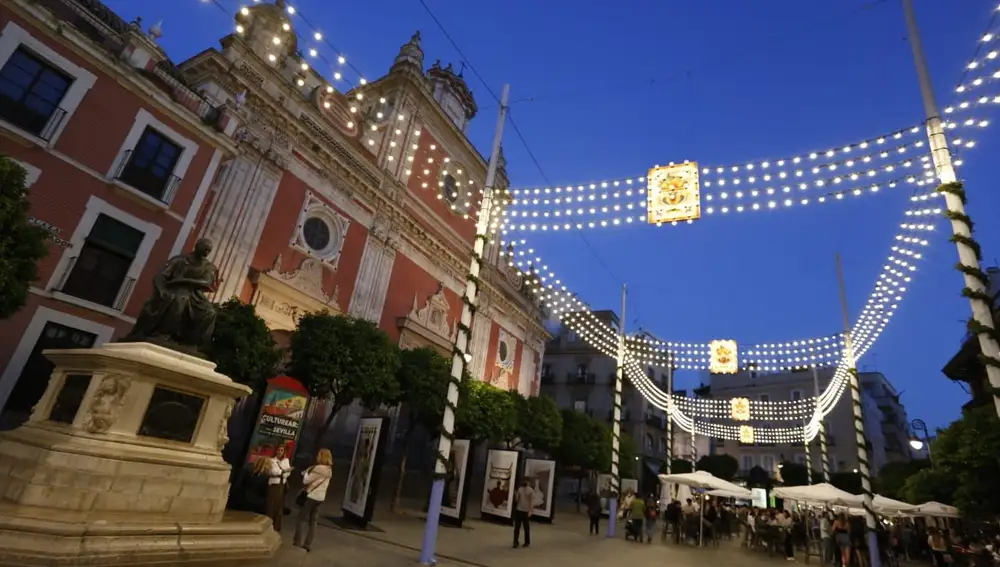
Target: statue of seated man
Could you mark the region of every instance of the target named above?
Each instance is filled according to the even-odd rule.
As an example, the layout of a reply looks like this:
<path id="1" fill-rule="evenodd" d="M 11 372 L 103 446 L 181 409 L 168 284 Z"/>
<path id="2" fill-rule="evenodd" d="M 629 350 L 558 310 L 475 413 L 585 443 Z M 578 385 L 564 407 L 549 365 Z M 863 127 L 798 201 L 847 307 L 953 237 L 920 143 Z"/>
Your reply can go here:
<path id="1" fill-rule="evenodd" d="M 216 318 L 216 306 L 204 295 L 215 290 L 218 278 L 218 268 L 207 259 L 213 247 L 208 239 L 199 239 L 195 245 L 193 252 L 182 254 L 168 260 L 153 280 L 153 293 L 145 303 L 133 328 L 121 342 L 149 342 L 201 357 L 201 349 L 212 339 Z"/>

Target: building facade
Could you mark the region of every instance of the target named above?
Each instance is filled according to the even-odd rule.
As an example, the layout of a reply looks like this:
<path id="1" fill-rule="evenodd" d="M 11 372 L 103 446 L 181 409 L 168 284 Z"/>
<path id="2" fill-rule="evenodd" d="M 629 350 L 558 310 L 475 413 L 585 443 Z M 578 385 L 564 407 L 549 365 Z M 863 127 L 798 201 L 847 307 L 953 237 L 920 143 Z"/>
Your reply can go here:
<path id="1" fill-rule="evenodd" d="M 237 33 L 221 38 L 221 49 L 208 49 L 175 67 L 155 42 L 163 30 L 125 22 L 95 0 L 1 0 L 0 93 L 34 114 L 0 111 L 0 150 L 25 164 L 31 173 L 32 214 L 54 234 L 30 303 L 0 330 L 0 402 L 24 383 L 44 386 L 48 376 L 40 350 L 57 346 L 92 346 L 124 335 L 150 291 L 150 279 L 168 257 L 191 248 L 197 238 L 209 238 L 220 277 L 215 302 L 235 297 L 254 305 L 281 345 L 304 313 L 324 310 L 372 320 L 402 347 L 431 346 L 448 355 L 455 337 L 487 163 L 464 134 L 478 107 L 462 77 L 449 67 L 425 67 L 419 33 L 404 44 L 386 76 L 343 93 L 298 58 L 295 31 L 281 3 L 253 5 L 237 14 Z M 492 241 L 487 249 L 477 313 L 472 326 L 471 371 L 475 378 L 528 395 L 538 392 L 541 357 L 547 337 L 540 311 L 515 272 L 508 271 Z M 338 428 L 349 429 L 361 410 L 345 411 Z M 18 396 L 18 409 L 31 408 L 31 395 Z M 507 184 L 502 155 L 496 186 Z M 316 405 L 313 418 L 322 419 L 322 406 Z"/>
<path id="2" fill-rule="evenodd" d="M 869 462 L 874 475 L 887 461 L 909 459 L 906 413 L 895 392 L 882 374 L 871 372 L 860 372 L 863 417 L 868 440 Z M 749 370 L 733 375 L 712 375 L 711 380 L 711 394 L 713 398 L 729 399 L 742 397 L 754 401 L 792 401 L 815 396 L 813 370 L 807 369 L 801 371 L 760 375 Z M 849 389 L 845 389 L 837 404 L 825 419 L 828 455 L 831 473 L 855 471 L 858 466 L 857 447 L 855 442 L 853 408 Z M 716 452 L 730 455 L 739 461 L 741 473 L 745 475 L 753 468 L 758 466 L 773 475 L 782 461 L 806 464 L 806 450 L 803 444 L 744 444 L 737 441 L 716 439 L 714 443 Z M 809 449 L 811 470 L 819 472 L 822 468 L 819 437 L 812 439 Z M 817 371 L 819 388 L 822 392 L 829 384 L 833 376 L 834 368 L 824 368 Z M 762 427 L 789 427 L 805 423 L 785 421 L 751 424 Z M 902 444 L 902 448 L 887 443 L 887 436 L 893 436 Z M 887 419 L 886 411 L 892 411 L 892 419 Z"/>

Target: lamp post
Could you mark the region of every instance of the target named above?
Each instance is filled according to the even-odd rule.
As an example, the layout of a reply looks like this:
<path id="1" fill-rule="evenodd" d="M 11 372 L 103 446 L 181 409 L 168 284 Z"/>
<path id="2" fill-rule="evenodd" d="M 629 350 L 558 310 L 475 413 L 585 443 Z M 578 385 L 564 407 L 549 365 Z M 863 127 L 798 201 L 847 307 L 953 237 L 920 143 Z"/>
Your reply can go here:
<path id="1" fill-rule="evenodd" d="M 915 419 L 910 422 L 910 427 L 913 434 L 910 439 L 909 442 L 911 448 L 916 451 L 922 451 L 926 447 L 928 461 L 931 459 L 931 451 L 929 435 L 926 423 L 919 419 Z M 918 432 L 922 432 L 922 437 L 917 437 Z"/>

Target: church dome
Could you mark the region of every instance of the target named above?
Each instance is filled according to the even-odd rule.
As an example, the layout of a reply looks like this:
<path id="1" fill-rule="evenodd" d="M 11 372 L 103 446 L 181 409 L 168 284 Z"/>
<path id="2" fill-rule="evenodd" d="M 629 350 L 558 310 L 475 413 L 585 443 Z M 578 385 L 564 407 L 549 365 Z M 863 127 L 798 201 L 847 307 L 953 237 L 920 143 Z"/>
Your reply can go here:
<path id="1" fill-rule="evenodd" d="M 446 94 L 451 95 L 461 106 L 464 112 L 465 121 L 471 120 L 476 114 L 478 109 L 471 91 L 464 78 L 461 69 L 457 74 L 450 63 L 442 68 L 438 60 L 427 72 L 427 78 L 431 81 L 436 98 Z"/>
<path id="2" fill-rule="evenodd" d="M 406 66 L 413 66 L 418 73 L 423 74 L 423 63 L 424 53 L 421 47 L 421 36 L 419 31 L 416 31 L 409 41 L 401 47 L 399 53 L 395 59 L 392 66 L 391 71 L 394 71 Z"/>

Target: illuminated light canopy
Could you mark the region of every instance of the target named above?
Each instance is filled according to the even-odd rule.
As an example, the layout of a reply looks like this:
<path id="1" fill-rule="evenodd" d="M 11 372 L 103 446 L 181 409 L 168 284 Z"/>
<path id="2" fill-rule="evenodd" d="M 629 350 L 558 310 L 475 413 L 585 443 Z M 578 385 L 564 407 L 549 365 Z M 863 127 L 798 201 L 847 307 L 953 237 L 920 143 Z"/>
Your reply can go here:
<path id="1" fill-rule="evenodd" d="M 741 425 L 739 428 L 739 442 L 746 444 L 754 444 L 755 442 L 754 427 L 747 425 Z"/>
<path id="2" fill-rule="evenodd" d="M 736 421 L 750 421 L 750 403 L 749 399 L 740 397 L 741 398 L 734 398 L 730 400 L 731 410 L 731 418 Z"/>

